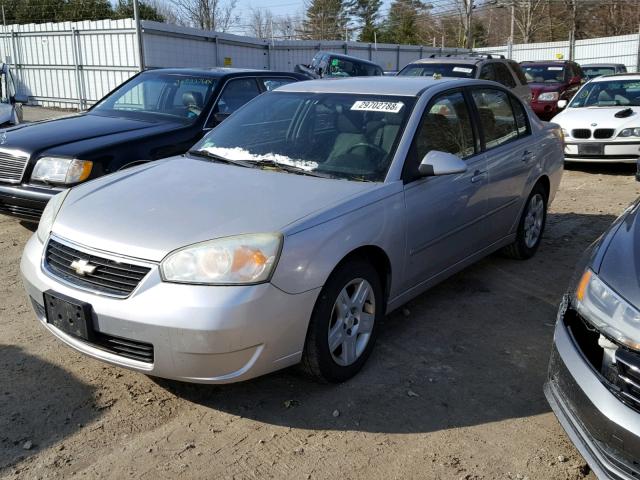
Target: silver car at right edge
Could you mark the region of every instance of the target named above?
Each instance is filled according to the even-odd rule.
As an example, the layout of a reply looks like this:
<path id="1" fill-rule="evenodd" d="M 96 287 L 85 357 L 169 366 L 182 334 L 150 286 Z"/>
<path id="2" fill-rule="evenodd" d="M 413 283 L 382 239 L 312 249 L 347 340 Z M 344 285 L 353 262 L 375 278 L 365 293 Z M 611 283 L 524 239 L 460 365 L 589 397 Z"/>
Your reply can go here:
<path id="1" fill-rule="evenodd" d="M 599 239 L 588 249 L 578 267 L 569 292 L 564 297 L 558 312 L 545 395 L 562 426 L 596 475 L 602 479 L 630 480 L 640 478 L 640 290 L 639 286 L 640 258 L 637 254 L 640 237 L 640 198 L 625 211 Z"/>

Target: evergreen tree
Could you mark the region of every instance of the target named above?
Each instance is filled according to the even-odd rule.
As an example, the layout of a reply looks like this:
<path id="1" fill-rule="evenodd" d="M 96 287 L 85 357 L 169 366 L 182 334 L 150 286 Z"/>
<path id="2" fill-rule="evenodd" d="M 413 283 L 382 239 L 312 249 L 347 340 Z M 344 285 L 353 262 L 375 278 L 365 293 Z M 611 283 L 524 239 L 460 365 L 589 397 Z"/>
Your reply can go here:
<path id="1" fill-rule="evenodd" d="M 349 12 L 356 20 L 360 29 L 359 41 L 366 42 L 373 42 L 376 36 L 375 34 L 379 32 L 379 11 L 382 4 L 382 0 L 350 0 L 347 6 Z"/>
<path id="2" fill-rule="evenodd" d="M 307 7 L 306 13 L 306 17 L 303 22 L 300 34 L 306 39 L 321 40 L 338 40 L 344 38 L 345 30 L 345 26 L 348 20 L 346 10 L 342 0 L 311 0 Z"/>
<path id="3" fill-rule="evenodd" d="M 420 30 L 418 27 L 418 22 L 421 14 L 426 7 L 424 3 L 420 0 L 394 0 L 390 8 L 388 16 L 383 29 L 383 41 L 390 43 L 405 44 L 420 44 Z"/>
<path id="4" fill-rule="evenodd" d="M 162 22 L 166 21 L 164 17 L 153 5 L 140 1 L 139 4 L 139 8 L 140 18 L 143 20 Z M 133 0 L 119 0 L 115 7 L 114 14 L 115 18 L 134 18 Z"/>

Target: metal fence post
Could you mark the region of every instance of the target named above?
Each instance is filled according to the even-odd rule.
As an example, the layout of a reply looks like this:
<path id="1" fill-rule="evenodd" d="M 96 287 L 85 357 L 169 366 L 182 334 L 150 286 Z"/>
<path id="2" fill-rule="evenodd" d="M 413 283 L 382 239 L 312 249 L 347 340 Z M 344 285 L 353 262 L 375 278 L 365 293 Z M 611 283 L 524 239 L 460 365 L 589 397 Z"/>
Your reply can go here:
<path id="1" fill-rule="evenodd" d="M 399 44 L 397 45 L 396 60 L 396 71 L 400 71 L 400 50 L 401 48 Z"/>
<path id="2" fill-rule="evenodd" d="M 268 69 L 270 70 L 272 69 L 271 52 L 272 48 L 271 43 L 267 43 L 266 48 L 267 46 L 267 61 Z"/>
<path id="3" fill-rule="evenodd" d="M 219 59 L 219 40 L 218 36 L 214 36 L 213 39 L 215 43 L 215 67 L 220 66 Z"/>
<path id="4" fill-rule="evenodd" d="M 84 101 L 82 89 L 82 83 L 80 69 L 80 62 L 77 41 L 78 32 L 77 32 L 76 28 L 72 28 L 71 33 L 72 51 L 75 69 L 76 85 L 78 101 L 78 109 L 82 112 L 84 109 Z"/>
<path id="5" fill-rule="evenodd" d="M 134 15 L 134 19 L 136 32 L 136 40 L 139 59 L 139 70 L 143 71 L 145 66 L 144 59 L 144 53 L 142 33 L 141 22 L 140 18 L 138 0 L 133 0 Z"/>
<path id="6" fill-rule="evenodd" d="M 638 42 L 637 49 L 637 57 L 636 68 L 636 72 L 640 72 L 640 25 L 639 27 L 638 35 L 637 42 Z"/>
<path id="7" fill-rule="evenodd" d="M 22 66 L 21 65 L 20 59 L 18 55 L 17 38 L 18 34 L 12 28 L 11 33 L 11 42 L 12 54 L 13 58 L 12 58 L 10 63 L 15 67 L 17 77 L 18 77 L 19 84 L 23 84 Z"/>

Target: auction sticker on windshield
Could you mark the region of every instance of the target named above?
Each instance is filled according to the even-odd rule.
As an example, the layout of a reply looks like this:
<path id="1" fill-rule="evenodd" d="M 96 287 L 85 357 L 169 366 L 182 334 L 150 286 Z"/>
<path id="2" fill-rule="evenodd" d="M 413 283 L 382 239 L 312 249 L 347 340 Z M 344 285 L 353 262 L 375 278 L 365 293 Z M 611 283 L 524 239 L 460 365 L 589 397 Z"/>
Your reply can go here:
<path id="1" fill-rule="evenodd" d="M 467 73 L 472 73 L 473 71 L 473 69 L 472 68 L 462 67 L 453 67 L 452 71 L 456 72 Z"/>
<path id="2" fill-rule="evenodd" d="M 394 102 L 372 101 L 356 101 L 351 108 L 351 110 L 356 111 L 365 111 L 382 112 L 397 113 L 401 110 L 404 105 L 402 102 Z"/>

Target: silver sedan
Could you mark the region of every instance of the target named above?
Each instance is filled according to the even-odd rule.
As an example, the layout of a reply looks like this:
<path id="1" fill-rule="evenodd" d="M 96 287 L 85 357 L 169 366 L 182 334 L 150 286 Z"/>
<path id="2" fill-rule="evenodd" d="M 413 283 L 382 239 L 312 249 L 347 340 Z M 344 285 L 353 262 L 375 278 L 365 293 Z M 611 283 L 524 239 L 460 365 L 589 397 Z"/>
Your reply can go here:
<path id="1" fill-rule="evenodd" d="M 186 155 L 131 168 L 64 191 L 48 203 L 37 232 L 26 245 L 21 264 L 25 287 L 40 323 L 66 344 L 94 358 L 152 375 L 192 382 L 221 383 L 244 380 L 299 363 L 312 375 L 337 383 L 356 374 L 370 355 L 382 317 L 462 268 L 499 249 L 520 260 L 533 256 L 543 235 L 547 210 L 561 179 L 563 159 L 562 133 L 556 125 L 539 122 L 526 105 L 497 83 L 476 80 L 408 78 L 364 78 L 293 83 L 254 99 L 209 134 Z"/>

